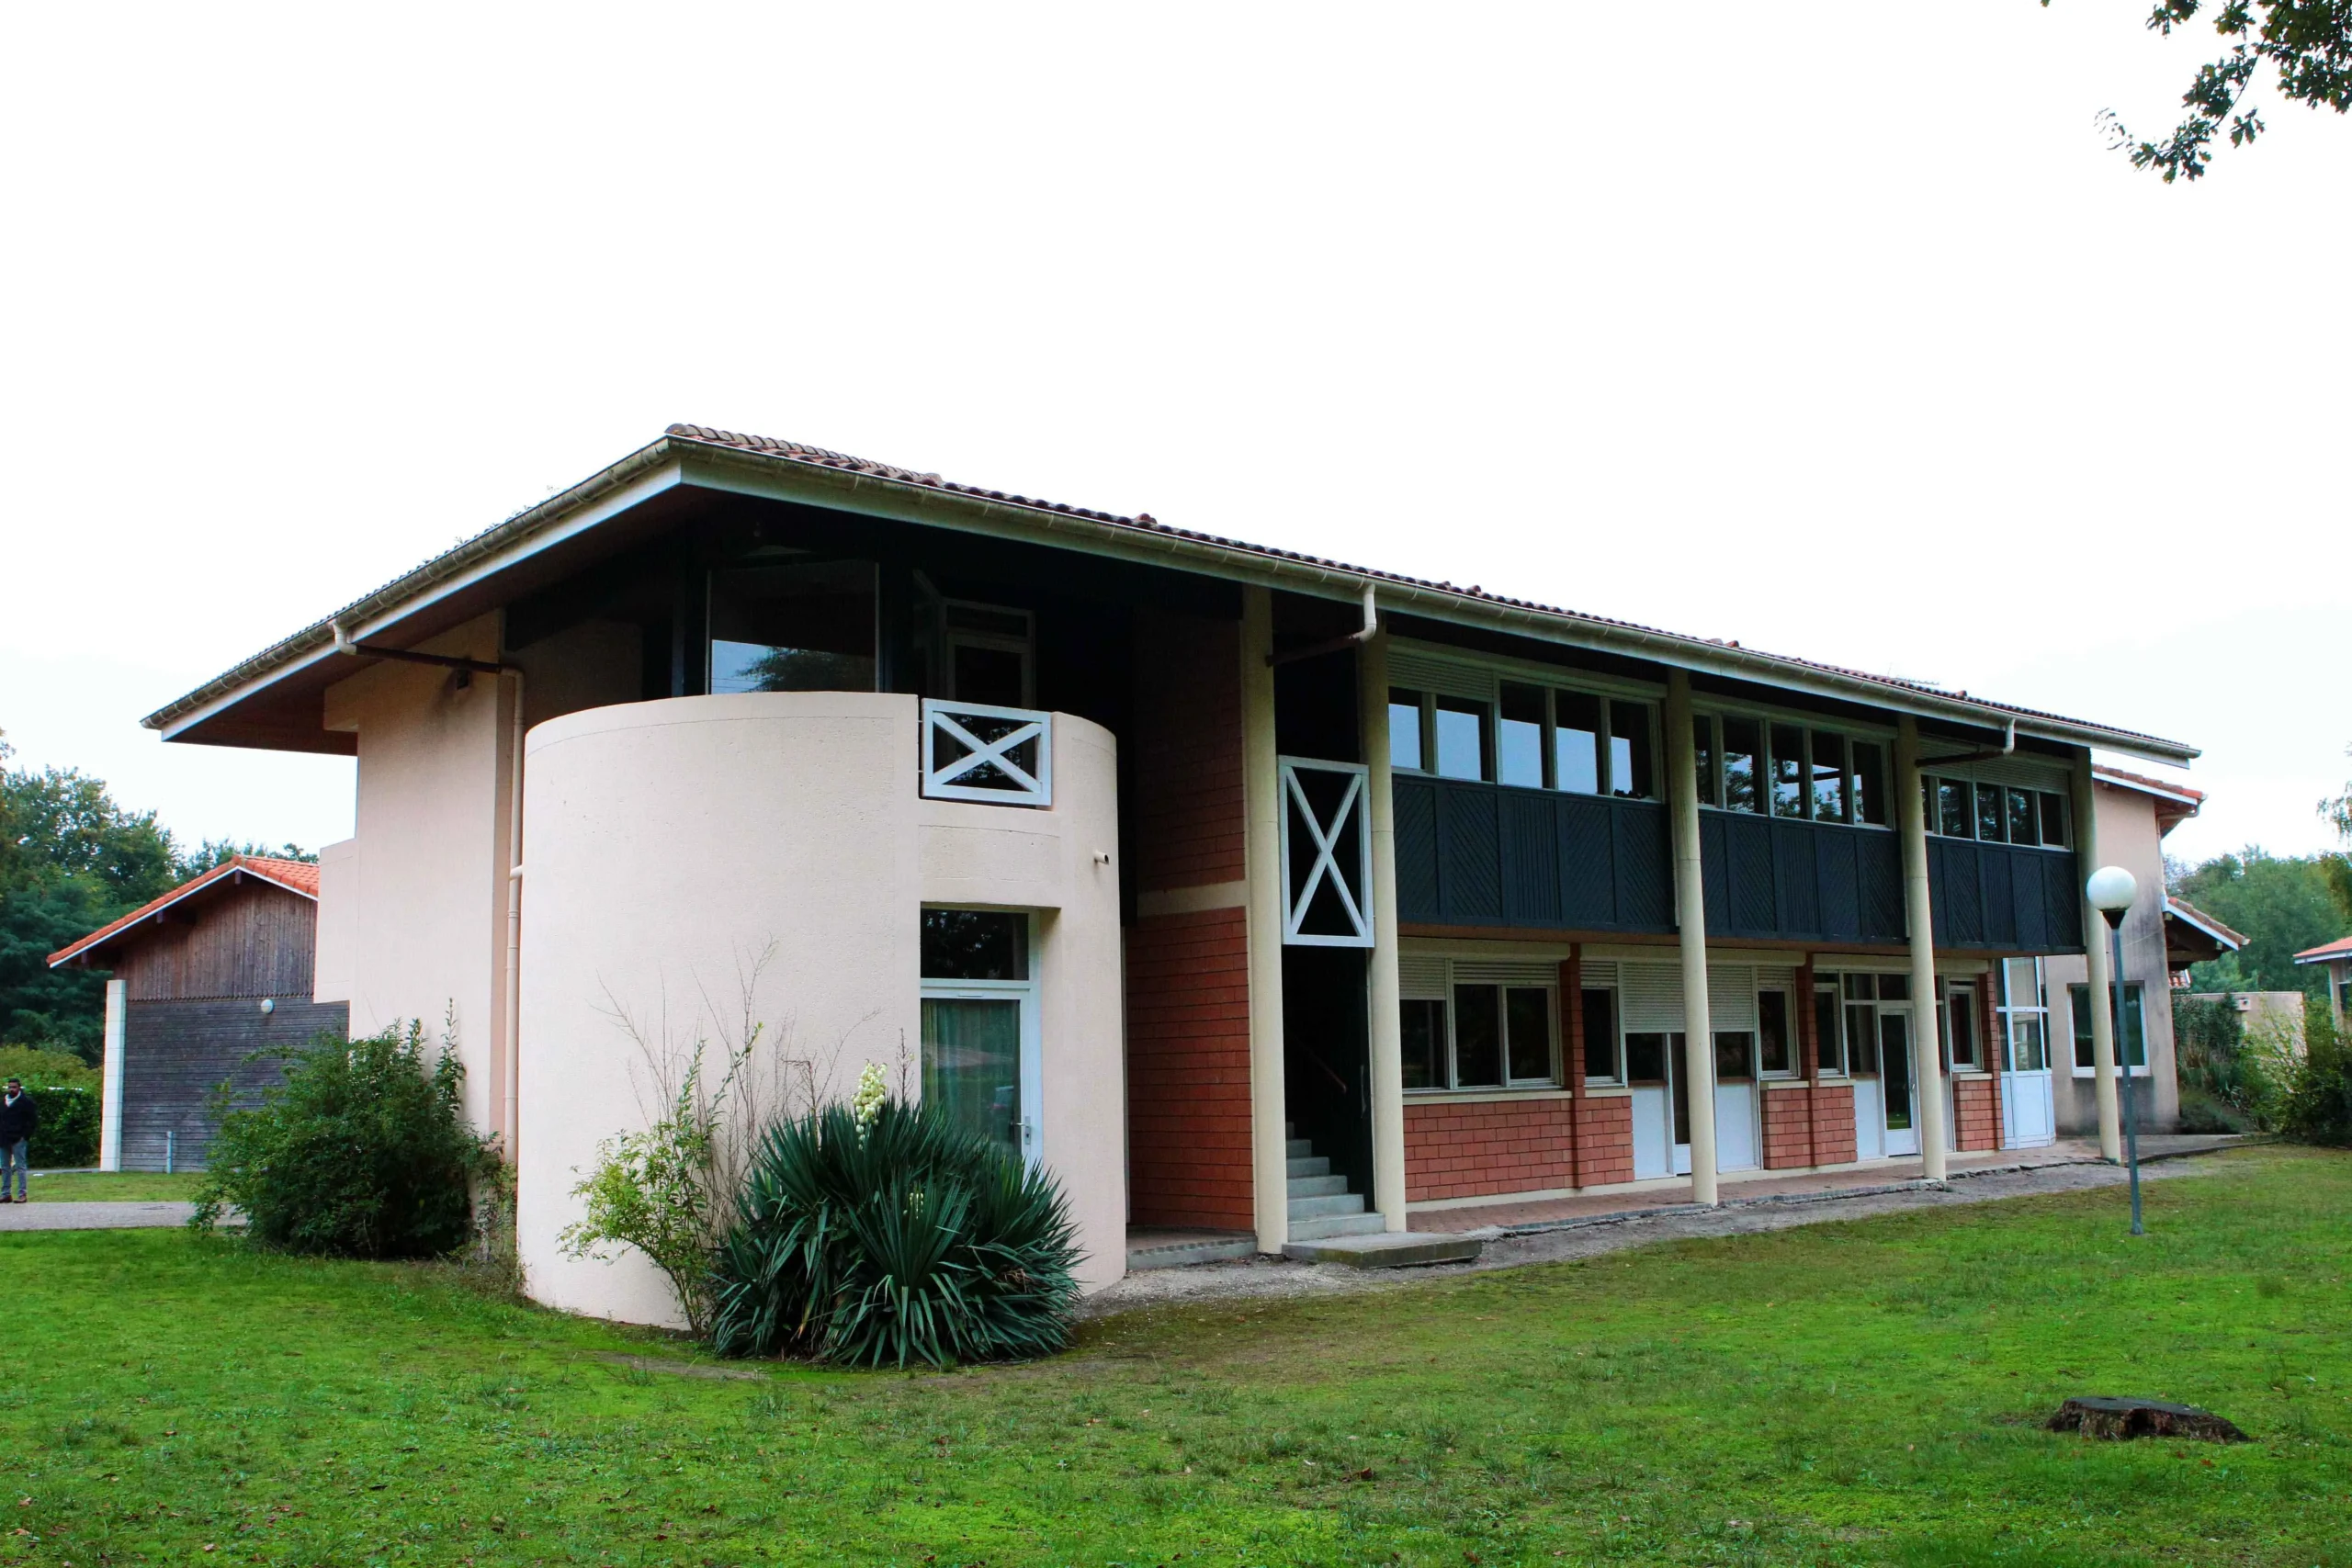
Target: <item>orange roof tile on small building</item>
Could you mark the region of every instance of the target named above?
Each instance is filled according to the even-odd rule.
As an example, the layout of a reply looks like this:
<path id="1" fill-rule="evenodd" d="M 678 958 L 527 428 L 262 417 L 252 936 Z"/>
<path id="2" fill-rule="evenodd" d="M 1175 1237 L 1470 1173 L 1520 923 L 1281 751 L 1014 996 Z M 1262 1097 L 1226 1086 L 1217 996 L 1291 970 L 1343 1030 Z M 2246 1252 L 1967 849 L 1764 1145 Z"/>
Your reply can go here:
<path id="1" fill-rule="evenodd" d="M 279 858 L 239 855 L 209 870 L 48 956 L 48 966 L 59 967 L 189 897 L 239 873 L 250 874 L 315 901 L 319 896 L 319 866 L 313 863 Z"/>
<path id="2" fill-rule="evenodd" d="M 2330 942 L 2294 954 L 2294 962 L 2298 964 L 2323 963 L 2344 959 L 2352 959 L 2352 934 Z"/>
<path id="3" fill-rule="evenodd" d="M 2184 920 L 2224 945 L 2235 950 L 2243 950 L 2248 939 L 2222 921 L 2186 900 L 2167 894 L 2164 901 L 2166 914 Z"/>

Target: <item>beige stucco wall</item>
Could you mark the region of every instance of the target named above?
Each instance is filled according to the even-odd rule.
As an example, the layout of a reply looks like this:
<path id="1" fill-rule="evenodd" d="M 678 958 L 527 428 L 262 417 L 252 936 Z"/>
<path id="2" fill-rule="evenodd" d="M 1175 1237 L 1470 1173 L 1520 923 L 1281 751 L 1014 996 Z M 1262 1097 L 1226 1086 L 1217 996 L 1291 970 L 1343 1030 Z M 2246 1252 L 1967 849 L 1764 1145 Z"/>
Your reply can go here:
<path id="1" fill-rule="evenodd" d="M 2162 836 L 2151 796 L 2101 784 L 2095 788 L 2098 860 L 2126 867 L 2138 881 L 2138 896 L 2123 924 L 2125 979 L 2142 984 L 2152 1085 L 2143 1091 L 2142 1108 L 2152 1112 L 2141 1130 L 2170 1129 L 2178 1113 L 2169 987 L 2162 919 L 2164 890 Z M 2044 967 L 2051 1008 L 2053 1107 L 2057 1129 L 2064 1134 L 2096 1136 L 2098 1128 L 2094 1079 L 2087 1072 L 2078 1077 L 2073 1074 L 2074 1046 L 2068 987 L 2084 983 L 2086 964 L 2080 956 L 2060 956 L 2046 961 Z M 2107 928 L 2100 922 L 2086 937 L 2107 942 Z M 2098 867 L 2086 863 L 2079 869 L 2086 878 Z"/>
<path id="2" fill-rule="evenodd" d="M 355 987 L 357 958 L 358 863 L 356 838 L 323 846 L 320 852 L 320 892 L 315 940 L 313 1000 L 319 1002 L 349 1001 Z"/>
<path id="3" fill-rule="evenodd" d="M 327 728 L 356 732 L 358 753 L 355 833 L 332 868 L 322 863 L 322 953 L 341 974 L 355 1036 L 417 1018 L 434 1038 L 453 1015 L 458 1054 L 466 1067 L 465 1112 L 478 1128 L 493 1131 L 501 1124 L 504 968 L 508 750 L 513 682 L 478 675 L 461 688 L 448 670 L 390 661 L 369 667 L 325 693 Z M 494 660 L 498 652 L 498 619 L 492 615 L 424 644 L 425 650 Z"/>
<path id="4" fill-rule="evenodd" d="M 1069 1193 L 1088 1258 L 1081 1278 L 1098 1287 L 1124 1272 L 1125 1206 L 1114 738 L 1095 724 L 1056 716 L 1055 807 L 1040 811 L 919 798 L 916 698 L 888 694 L 782 694 L 695 697 L 591 709 L 536 726 L 527 736 L 517 1240 L 530 1293 L 548 1304 L 630 1321 L 673 1323 L 675 1312 L 662 1280 L 633 1253 L 611 1263 L 564 1258 L 556 1237 L 579 1211 L 571 1190 L 604 1138 L 646 1124 L 650 1072 L 616 1010 L 682 1043 L 740 1013 L 740 983 L 772 947 L 752 1002 L 777 1051 L 808 1065 L 823 1093 L 846 1095 L 867 1061 L 919 1083 L 919 910 L 925 902 L 1036 910 L 1042 1045 L 1042 1156 Z"/>

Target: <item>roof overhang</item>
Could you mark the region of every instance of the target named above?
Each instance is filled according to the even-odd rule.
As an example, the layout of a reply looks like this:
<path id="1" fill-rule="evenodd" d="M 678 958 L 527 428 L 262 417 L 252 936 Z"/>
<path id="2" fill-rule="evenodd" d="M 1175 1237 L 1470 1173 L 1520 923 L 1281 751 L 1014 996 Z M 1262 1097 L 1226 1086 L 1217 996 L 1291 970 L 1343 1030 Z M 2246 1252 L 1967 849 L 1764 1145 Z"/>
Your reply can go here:
<path id="1" fill-rule="evenodd" d="M 2168 962 L 2177 967 L 2188 963 L 2209 961 L 2225 953 L 2241 951 L 2246 939 L 2210 915 L 2181 899 L 2166 896 L 2164 906 Z"/>
<path id="2" fill-rule="evenodd" d="M 147 928 L 170 923 L 175 916 L 187 915 L 189 903 L 201 903 L 250 879 L 316 903 L 315 891 L 241 856 L 216 866 L 48 956 L 47 967 L 99 967 L 111 950 L 145 933 Z"/>
<path id="3" fill-rule="evenodd" d="M 143 720 L 168 739 L 237 745 L 281 745 L 266 737 L 288 726 L 239 725 L 240 708 L 266 690 L 299 706 L 358 666 L 334 649 L 337 625 L 353 639 L 405 648 L 479 615 L 556 573 L 530 568 L 651 510 L 665 494 L 693 490 L 776 500 L 925 526 L 1042 544 L 1317 597 L 1355 603 L 1370 586 L 1382 607 L 1439 622 L 1662 662 L 1692 671 L 1911 715 L 2007 739 L 2019 737 L 2184 764 L 2200 753 L 2183 743 L 1690 637 L 1317 558 L 1160 525 L 982 491 L 845 460 L 843 466 L 672 432 L 578 485 L 502 523 L 216 678 Z M 346 750 L 349 737 L 334 737 L 304 750 Z"/>

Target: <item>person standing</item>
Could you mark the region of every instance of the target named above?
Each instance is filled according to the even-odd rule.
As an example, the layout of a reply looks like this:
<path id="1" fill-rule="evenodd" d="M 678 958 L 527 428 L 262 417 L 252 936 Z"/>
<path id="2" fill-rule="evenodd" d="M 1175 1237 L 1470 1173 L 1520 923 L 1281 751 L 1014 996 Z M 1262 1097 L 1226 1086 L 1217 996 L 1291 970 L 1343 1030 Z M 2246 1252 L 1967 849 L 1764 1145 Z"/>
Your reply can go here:
<path id="1" fill-rule="evenodd" d="M 27 1186 L 28 1172 L 28 1142 L 38 1126 L 38 1106 L 17 1078 L 10 1077 L 0 1099 L 0 1202 L 28 1202 Z M 14 1196 L 8 1191 L 11 1176 L 14 1180 Z"/>

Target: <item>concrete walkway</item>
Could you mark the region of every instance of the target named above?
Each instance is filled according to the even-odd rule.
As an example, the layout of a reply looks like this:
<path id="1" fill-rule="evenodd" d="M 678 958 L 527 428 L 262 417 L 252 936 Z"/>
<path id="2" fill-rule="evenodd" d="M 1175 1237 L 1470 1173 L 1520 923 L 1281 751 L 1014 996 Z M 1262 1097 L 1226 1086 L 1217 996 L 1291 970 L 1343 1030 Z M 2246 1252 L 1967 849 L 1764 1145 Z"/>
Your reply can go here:
<path id="1" fill-rule="evenodd" d="M 164 1228 L 187 1224 L 195 1206 L 184 1201 L 40 1201 L 0 1205 L 0 1233 L 142 1228 Z"/>

